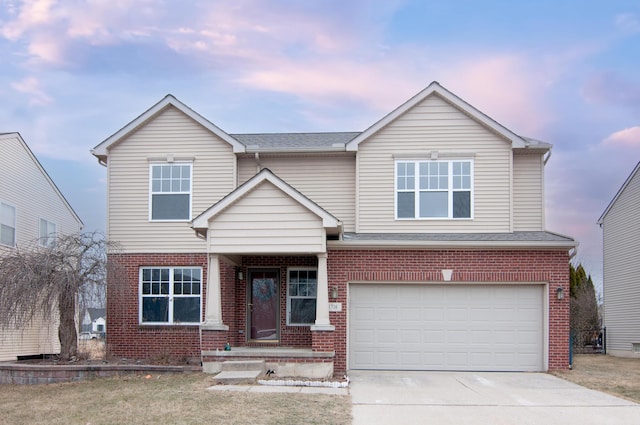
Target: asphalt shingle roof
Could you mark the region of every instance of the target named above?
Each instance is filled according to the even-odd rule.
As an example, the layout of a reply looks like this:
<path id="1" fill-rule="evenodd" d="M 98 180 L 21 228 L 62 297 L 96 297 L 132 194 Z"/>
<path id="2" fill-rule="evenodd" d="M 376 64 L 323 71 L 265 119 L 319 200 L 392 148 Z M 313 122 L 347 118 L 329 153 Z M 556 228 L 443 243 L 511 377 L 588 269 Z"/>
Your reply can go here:
<path id="1" fill-rule="evenodd" d="M 263 150 L 280 150 L 284 151 L 288 150 L 325 149 L 338 147 L 344 147 L 345 144 L 360 134 L 360 132 L 324 132 L 320 133 L 274 133 L 252 134 L 231 134 L 229 135 L 249 148 Z"/>

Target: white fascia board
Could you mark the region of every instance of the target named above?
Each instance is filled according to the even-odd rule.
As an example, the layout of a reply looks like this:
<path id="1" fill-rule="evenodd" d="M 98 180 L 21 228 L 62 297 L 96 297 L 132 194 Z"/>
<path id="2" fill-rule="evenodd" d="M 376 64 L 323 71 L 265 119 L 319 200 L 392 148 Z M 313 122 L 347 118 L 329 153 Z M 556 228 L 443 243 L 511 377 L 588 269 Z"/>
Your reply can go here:
<path id="1" fill-rule="evenodd" d="M 107 156 L 109 147 L 122 139 L 163 109 L 170 105 L 176 108 L 231 145 L 234 153 L 245 152 L 245 146 L 218 127 L 170 94 L 168 94 L 161 100 L 139 116 L 92 149 L 91 153 L 98 158 Z"/>
<path id="2" fill-rule="evenodd" d="M 602 225 L 605 217 L 613 206 L 622 193 L 630 183 L 633 179 L 636 174 L 640 169 L 640 162 L 638 162 L 631 173 L 622 185 L 610 202 L 598 220 L 596 224 Z"/>
<path id="3" fill-rule="evenodd" d="M 346 151 L 356 151 L 360 143 L 373 135 L 432 94 L 436 94 L 482 124 L 511 141 L 513 148 L 523 148 L 528 144 L 525 139 L 514 133 L 471 105 L 440 85 L 436 80 L 427 87 L 367 129 L 361 134 L 346 144 Z"/>

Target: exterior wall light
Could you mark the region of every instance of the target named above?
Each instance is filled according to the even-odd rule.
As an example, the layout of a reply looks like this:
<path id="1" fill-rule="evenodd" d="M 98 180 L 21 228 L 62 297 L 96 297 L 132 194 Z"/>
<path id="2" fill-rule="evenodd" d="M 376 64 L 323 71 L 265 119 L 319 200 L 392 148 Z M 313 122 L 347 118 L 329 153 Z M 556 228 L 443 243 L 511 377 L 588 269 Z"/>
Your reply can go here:
<path id="1" fill-rule="evenodd" d="M 331 298 L 333 299 L 337 299 L 338 297 L 338 288 L 337 286 L 333 286 L 331 289 Z"/>
<path id="2" fill-rule="evenodd" d="M 562 286 L 559 286 L 556 291 L 557 299 L 559 300 L 563 300 L 564 298 L 564 290 Z"/>
<path id="3" fill-rule="evenodd" d="M 240 282 L 241 281 L 244 279 L 243 271 L 241 269 L 239 272 L 238 270 L 237 277 Z"/>

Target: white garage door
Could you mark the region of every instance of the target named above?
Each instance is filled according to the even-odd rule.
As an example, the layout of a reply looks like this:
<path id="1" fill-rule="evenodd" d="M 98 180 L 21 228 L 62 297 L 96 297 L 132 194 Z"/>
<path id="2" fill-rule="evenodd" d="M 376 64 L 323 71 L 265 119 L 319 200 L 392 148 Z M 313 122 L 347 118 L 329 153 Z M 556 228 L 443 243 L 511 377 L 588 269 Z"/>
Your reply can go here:
<path id="1" fill-rule="evenodd" d="M 351 284 L 349 298 L 349 365 L 350 369 L 514 371 L 543 371 L 543 340 L 544 336 L 543 305 L 543 285 L 455 285 Z"/>

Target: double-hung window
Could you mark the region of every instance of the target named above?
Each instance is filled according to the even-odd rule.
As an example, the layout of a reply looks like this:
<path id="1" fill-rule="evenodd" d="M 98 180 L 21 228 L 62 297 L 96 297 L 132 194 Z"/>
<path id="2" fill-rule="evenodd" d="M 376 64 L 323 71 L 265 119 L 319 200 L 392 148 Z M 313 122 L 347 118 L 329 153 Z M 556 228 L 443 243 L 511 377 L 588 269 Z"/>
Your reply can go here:
<path id="1" fill-rule="evenodd" d="M 188 221 L 191 217 L 191 198 L 192 164 L 150 164 L 150 219 L 161 221 Z"/>
<path id="2" fill-rule="evenodd" d="M 202 269 L 198 267 L 142 267 L 140 271 L 140 323 L 145 324 L 199 324 L 201 320 Z"/>
<path id="3" fill-rule="evenodd" d="M 317 269 L 307 269 L 293 268 L 288 270 L 287 293 L 287 325 L 314 325 L 316 316 L 317 282 Z"/>
<path id="4" fill-rule="evenodd" d="M 57 228 L 56 224 L 45 219 L 40 219 L 39 224 L 39 237 L 38 241 L 41 246 L 48 247 L 52 246 L 55 242 L 56 232 Z"/>
<path id="5" fill-rule="evenodd" d="M 473 217 L 473 164 L 471 160 L 442 160 L 406 161 L 396 161 L 396 219 L 467 219 Z"/>
<path id="6" fill-rule="evenodd" d="M 0 244 L 12 247 L 14 247 L 16 243 L 16 207 L 7 203 L 0 201 Z"/>

